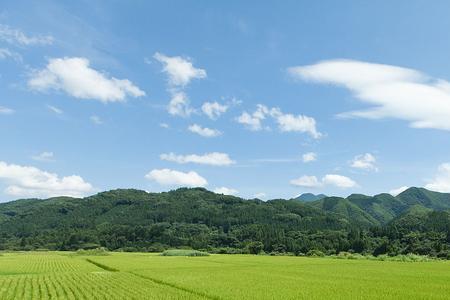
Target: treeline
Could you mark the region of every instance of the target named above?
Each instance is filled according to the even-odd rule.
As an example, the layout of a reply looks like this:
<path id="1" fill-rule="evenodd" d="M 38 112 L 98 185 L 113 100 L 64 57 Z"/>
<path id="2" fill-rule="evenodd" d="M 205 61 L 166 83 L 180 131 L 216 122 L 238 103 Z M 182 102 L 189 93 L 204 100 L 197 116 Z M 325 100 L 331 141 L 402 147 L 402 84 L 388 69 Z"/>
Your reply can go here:
<path id="1" fill-rule="evenodd" d="M 313 253 L 335 254 L 345 252 L 378 255 L 396 255 L 412 253 L 450 259 L 450 216 L 447 210 L 430 210 L 424 205 L 413 205 L 385 224 L 360 223 L 360 218 L 349 217 L 342 213 L 319 208 L 317 203 L 306 203 L 296 200 L 274 200 L 266 202 L 257 199 L 246 200 L 231 196 L 219 195 L 200 188 L 190 189 L 183 188 L 166 193 L 150 193 L 134 190 L 117 190 L 101 193 L 84 199 L 62 198 L 20 200 L 0 205 L 0 249 L 11 250 L 34 250 L 39 249 L 62 250 L 88 249 L 102 247 L 116 251 L 141 251 L 158 252 L 171 248 L 190 248 L 218 253 L 265 253 L 305 255 Z"/>

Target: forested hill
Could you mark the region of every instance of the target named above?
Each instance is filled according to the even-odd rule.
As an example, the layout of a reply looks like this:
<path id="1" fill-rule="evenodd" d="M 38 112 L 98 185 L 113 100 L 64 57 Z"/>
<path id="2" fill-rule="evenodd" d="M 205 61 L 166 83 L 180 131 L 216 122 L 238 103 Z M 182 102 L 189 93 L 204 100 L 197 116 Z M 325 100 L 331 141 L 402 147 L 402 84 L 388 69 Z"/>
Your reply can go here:
<path id="1" fill-rule="evenodd" d="M 136 251 L 160 251 L 166 248 L 179 247 L 189 247 L 211 251 L 232 253 L 239 252 L 291 252 L 297 254 L 319 251 L 330 253 L 349 251 L 378 254 L 387 253 L 391 254 L 412 253 L 446 256 L 450 248 L 450 218 L 447 210 L 450 206 L 450 194 L 437 193 L 418 188 L 411 188 L 396 197 L 386 194 L 374 196 L 352 195 L 346 198 L 328 197 L 313 202 L 304 202 L 297 199 L 286 200 L 278 199 L 265 202 L 257 199 L 247 200 L 236 197 L 216 194 L 201 188 L 182 188 L 171 192 L 153 193 L 130 189 L 113 190 L 84 198 L 57 197 L 44 200 L 34 199 L 19 200 L 0 204 L 0 248 L 22 250 L 37 249 L 70 250 L 103 246 L 113 250 Z"/>

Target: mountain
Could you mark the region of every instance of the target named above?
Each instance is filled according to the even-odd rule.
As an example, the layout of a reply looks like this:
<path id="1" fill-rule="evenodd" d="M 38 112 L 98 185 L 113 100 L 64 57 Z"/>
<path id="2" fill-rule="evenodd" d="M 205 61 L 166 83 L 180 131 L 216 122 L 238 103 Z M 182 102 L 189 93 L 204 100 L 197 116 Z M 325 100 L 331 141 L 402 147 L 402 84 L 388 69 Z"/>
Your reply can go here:
<path id="1" fill-rule="evenodd" d="M 258 199 L 247 200 L 237 197 L 213 193 L 203 188 L 181 188 L 170 192 L 154 193 L 131 189 L 121 189 L 104 192 L 84 198 L 57 197 L 46 199 L 24 199 L 0 204 L 0 249 L 17 250 L 47 249 L 54 250 L 73 250 L 84 248 L 106 247 L 111 250 L 132 251 L 161 251 L 168 248 L 188 247 L 220 253 L 249 253 L 250 249 L 262 249 L 267 252 L 287 252 L 303 254 L 316 250 L 332 254 L 342 251 L 392 255 L 414 253 L 450 258 L 450 194 L 439 193 L 420 188 L 411 188 L 395 197 L 385 193 L 373 196 L 353 194 L 346 198 L 328 197 L 313 201 L 273 199 L 265 202 Z M 303 198 L 311 199 L 310 194 Z"/>
<path id="2" fill-rule="evenodd" d="M 389 194 L 385 193 L 372 196 L 368 196 L 360 194 L 352 194 L 346 198 L 330 197 L 308 203 L 308 204 L 320 209 L 338 214 L 363 226 L 378 226 L 386 224 L 412 207 L 415 206 L 433 210 L 443 210 L 450 209 L 450 194 L 430 191 L 423 188 L 411 187 L 395 197 Z"/>
<path id="3" fill-rule="evenodd" d="M 326 195 L 322 194 L 317 194 L 317 195 L 310 193 L 304 193 L 300 195 L 297 197 L 293 199 L 302 201 L 306 202 L 309 202 L 323 199 L 323 198 L 327 197 Z"/>

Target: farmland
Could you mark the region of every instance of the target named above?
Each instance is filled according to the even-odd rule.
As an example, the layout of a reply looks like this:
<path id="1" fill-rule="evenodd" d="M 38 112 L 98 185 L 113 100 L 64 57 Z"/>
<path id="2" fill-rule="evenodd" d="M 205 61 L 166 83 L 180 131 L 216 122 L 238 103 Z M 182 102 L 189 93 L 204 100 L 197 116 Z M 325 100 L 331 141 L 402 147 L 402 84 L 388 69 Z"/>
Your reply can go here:
<path id="1" fill-rule="evenodd" d="M 358 260 L 344 260 L 325 258 L 283 257 L 236 255 L 213 255 L 205 257 L 171 257 L 140 253 L 113 253 L 103 256 L 87 256 L 66 252 L 14 252 L 0 254 L 0 299 L 337 299 L 447 299 L 450 292 L 450 263 L 442 261 L 420 262 L 409 263 L 403 262 Z"/>

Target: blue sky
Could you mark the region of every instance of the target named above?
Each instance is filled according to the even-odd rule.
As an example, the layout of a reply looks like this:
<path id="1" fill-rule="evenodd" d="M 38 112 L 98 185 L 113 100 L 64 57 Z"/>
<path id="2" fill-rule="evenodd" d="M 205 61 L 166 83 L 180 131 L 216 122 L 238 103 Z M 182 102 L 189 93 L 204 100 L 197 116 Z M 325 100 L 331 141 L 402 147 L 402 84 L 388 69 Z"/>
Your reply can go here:
<path id="1" fill-rule="evenodd" d="M 198 186 L 247 198 L 289 198 L 304 192 L 346 196 L 352 193 L 376 194 L 413 186 L 422 186 L 439 191 L 450 191 L 450 51 L 448 1 L 376 1 L 316 1 L 259 2 L 255 1 L 110 1 L 41 1 L 35 3 L 3 0 L 0 10 L 0 201 L 29 197 L 45 197 L 57 195 L 83 196 L 114 188 L 137 188 L 149 191 L 165 191 L 181 186 Z"/>

